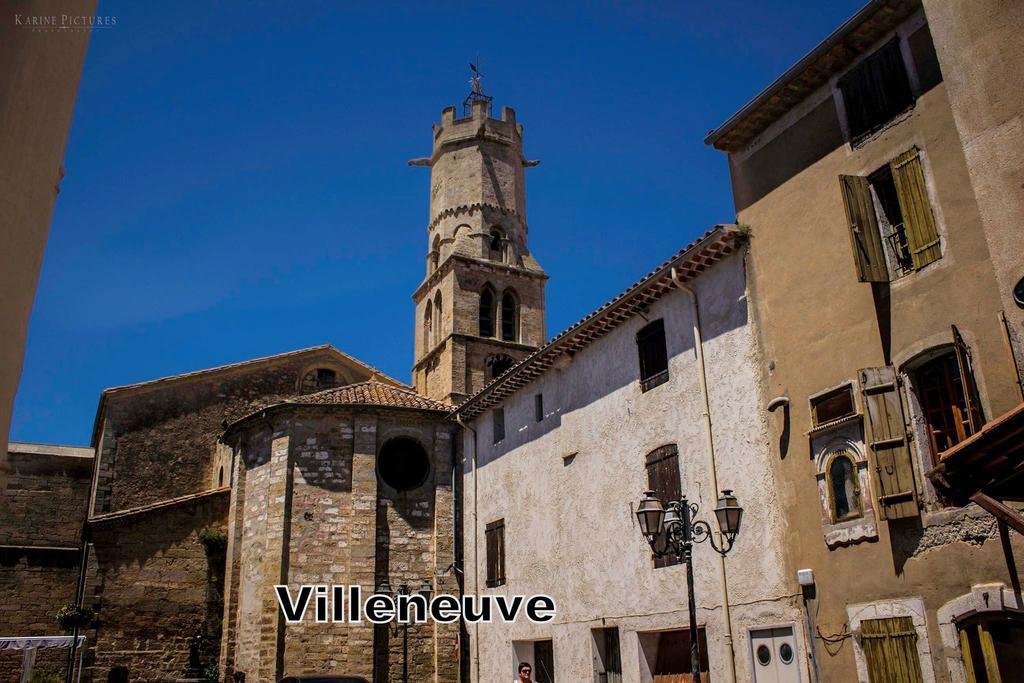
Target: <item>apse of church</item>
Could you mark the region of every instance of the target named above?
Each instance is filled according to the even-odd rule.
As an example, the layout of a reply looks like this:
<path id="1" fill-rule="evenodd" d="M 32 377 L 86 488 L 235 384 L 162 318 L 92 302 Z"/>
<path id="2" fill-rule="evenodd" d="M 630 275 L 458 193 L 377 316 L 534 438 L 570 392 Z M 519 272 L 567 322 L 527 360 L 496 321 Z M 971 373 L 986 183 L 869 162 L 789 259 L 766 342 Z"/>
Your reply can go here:
<path id="1" fill-rule="evenodd" d="M 457 404 L 543 344 L 545 340 L 544 272 L 528 248 L 524 169 L 539 163 L 525 159 L 522 147 L 522 129 L 510 107 L 503 108 L 500 119 L 491 118 L 489 98 L 480 97 L 464 108 L 463 117 L 457 119 L 455 107 L 446 108 L 433 130 L 433 155 L 410 161 L 410 165 L 431 167 L 430 210 L 427 231 L 427 266 L 425 278 L 413 295 L 415 306 L 413 386 L 423 395 Z"/>

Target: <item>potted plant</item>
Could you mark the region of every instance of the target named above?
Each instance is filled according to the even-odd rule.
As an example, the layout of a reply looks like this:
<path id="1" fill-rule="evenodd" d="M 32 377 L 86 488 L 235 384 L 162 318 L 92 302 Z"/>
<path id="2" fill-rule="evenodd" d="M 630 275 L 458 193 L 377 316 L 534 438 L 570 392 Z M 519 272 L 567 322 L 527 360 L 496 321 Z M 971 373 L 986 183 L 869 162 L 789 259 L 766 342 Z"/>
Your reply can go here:
<path id="1" fill-rule="evenodd" d="M 61 607 L 57 612 L 55 616 L 56 621 L 62 629 L 69 631 L 87 626 L 92 622 L 95 617 L 95 613 L 91 608 L 82 607 L 69 603 Z"/>

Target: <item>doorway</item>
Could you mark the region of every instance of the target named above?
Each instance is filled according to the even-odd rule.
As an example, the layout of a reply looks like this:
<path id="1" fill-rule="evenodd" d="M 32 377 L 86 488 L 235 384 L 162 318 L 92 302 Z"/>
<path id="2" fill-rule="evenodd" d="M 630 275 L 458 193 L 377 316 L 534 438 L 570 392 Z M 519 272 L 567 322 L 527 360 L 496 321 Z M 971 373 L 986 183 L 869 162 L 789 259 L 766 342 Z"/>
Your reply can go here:
<path id="1" fill-rule="evenodd" d="M 750 631 L 754 676 L 755 683 L 799 683 L 800 677 L 796 654 L 796 643 L 792 626 Z"/>
<path id="2" fill-rule="evenodd" d="M 1018 614 L 1003 612 L 987 612 L 964 620 L 957 623 L 961 646 L 961 653 L 969 683 L 992 683 L 1014 680 L 1024 668 L 1024 619 Z"/>

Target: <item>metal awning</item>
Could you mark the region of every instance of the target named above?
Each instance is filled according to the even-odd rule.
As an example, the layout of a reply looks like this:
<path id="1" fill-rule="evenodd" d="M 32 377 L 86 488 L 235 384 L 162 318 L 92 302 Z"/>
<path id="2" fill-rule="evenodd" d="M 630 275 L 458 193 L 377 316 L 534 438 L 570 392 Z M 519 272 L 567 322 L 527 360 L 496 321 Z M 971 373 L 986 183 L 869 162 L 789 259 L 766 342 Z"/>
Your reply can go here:
<path id="1" fill-rule="evenodd" d="M 22 651 L 22 659 L 20 683 L 27 683 L 31 678 L 35 662 L 36 651 L 40 649 L 63 648 L 71 648 L 74 644 L 78 649 L 78 661 L 76 681 L 80 680 L 84 652 L 85 636 L 78 636 L 76 641 L 74 636 L 35 636 L 33 637 L 0 637 L 0 650 Z"/>

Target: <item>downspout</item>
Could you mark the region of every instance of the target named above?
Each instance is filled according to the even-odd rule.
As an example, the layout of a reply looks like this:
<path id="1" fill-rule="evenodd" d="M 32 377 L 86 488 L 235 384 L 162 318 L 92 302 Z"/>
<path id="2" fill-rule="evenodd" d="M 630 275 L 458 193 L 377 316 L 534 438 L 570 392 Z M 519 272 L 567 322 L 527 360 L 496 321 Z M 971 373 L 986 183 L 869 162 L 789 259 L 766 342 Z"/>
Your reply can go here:
<path id="1" fill-rule="evenodd" d="M 711 481 L 712 496 L 718 496 L 718 486 L 710 404 L 703 347 L 698 300 L 695 292 L 684 283 L 677 270 L 674 266 L 671 270 L 671 278 L 678 288 L 688 295 L 692 304 L 694 345 L 699 372 L 699 382 L 703 405 L 706 448 L 709 458 L 709 473 Z M 729 683 L 736 683 L 736 666 L 726 570 L 724 556 L 717 553 L 718 557 L 718 572 L 722 588 L 723 602 L 723 614 L 725 625 L 725 639 L 729 654 Z M 722 538 L 720 530 L 716 530 L 717 542 L 722 547 Z M 695 633 L 690 637 L 696 637 Z"/>
<path id="2" fill-rule="evenodd" d="M 478 450 L 477 431 L 463 421 L 461 414 L 456 413 L 456 422 L 463 428 L 472 433 L 473 452 L 472 457 L 473 468 L 472 473 L 473 503 L 473 590 L 475 597 L 479 600 L 480 593 L 479 586 L 479 557 L 478 548 L 479 544 L 478 525 Z M 479 621 L 474 623 L 473 649 L 473 674 L 470 680 L 479 681 L 480 654 Z"/>

